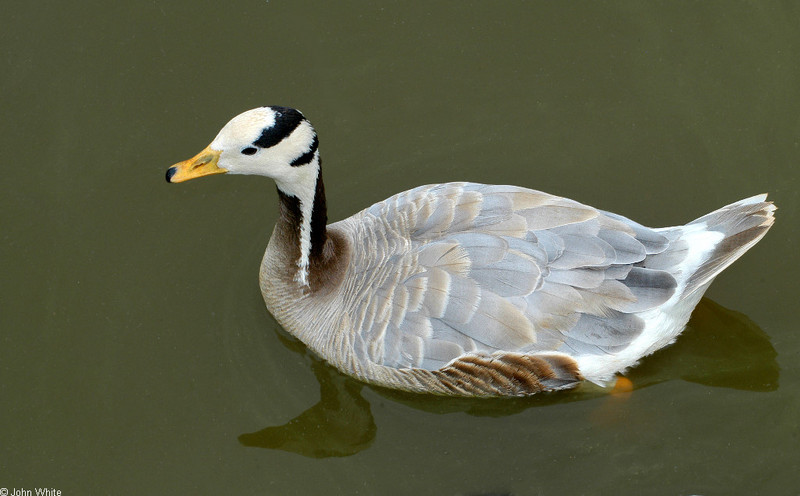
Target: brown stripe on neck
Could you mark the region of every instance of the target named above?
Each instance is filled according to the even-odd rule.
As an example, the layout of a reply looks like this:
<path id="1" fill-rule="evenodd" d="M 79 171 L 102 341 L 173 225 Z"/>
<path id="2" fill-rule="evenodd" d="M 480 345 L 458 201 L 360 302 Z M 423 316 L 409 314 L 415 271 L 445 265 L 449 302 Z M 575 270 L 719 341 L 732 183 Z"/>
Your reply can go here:
<path id="1" fill-rule="evenodd" d="M 321 166 L 320 164 L 316 181 L 316 186 L 311 216 L 311 231 L 310 236 L 311 240 L 310 259 L 318 258 L 322 255 L 323 249 L 327 238 L 326 234 L 327 218 L 327 209 Z"/>
<path id="2" fill-rule="evenodd" d="M 345 260 L 342 256 L 346 243 L 340 236 L 330 235 L 327 229 L 327 211 L 323 180 L 320 167 L 316 183 L 314 202 L 311 213 L 310 232 L 309 275 L 309 282 L 314 292 L 329 283 L 340 280 L 342 271 L 337 262 Z M 296 197 L 285 193 L 278 187 L 280 214 L 276 230 L 284 245 L 284 249 L 295 262 L 300 259 L 300 232 L 303 219 L 300 199 Z M 296 272 L 297 266 L 287 267 L 293 278 Z"/>

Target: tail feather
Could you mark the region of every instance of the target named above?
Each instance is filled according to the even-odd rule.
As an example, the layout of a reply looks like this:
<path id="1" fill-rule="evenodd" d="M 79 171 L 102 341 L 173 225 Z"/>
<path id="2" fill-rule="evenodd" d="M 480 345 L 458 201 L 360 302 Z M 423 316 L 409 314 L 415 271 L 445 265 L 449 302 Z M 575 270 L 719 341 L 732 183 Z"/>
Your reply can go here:
<path id="1" fill-rule="evenodd" d="M 774 222 L 774 212 L 776 208 L 772 202 L 766 201 L 767 195 L 761 194 L 733 203 L 708 214 L 690 223 L 689 226 L 704 225 L 705 230 L 722 233 L 723 237 L 714 247 L 705 260 L 691 276 L 687 282 L 685 294 L 689 294 L 706 285 L 725 268 L 742 255 L 763 237 Z"/>

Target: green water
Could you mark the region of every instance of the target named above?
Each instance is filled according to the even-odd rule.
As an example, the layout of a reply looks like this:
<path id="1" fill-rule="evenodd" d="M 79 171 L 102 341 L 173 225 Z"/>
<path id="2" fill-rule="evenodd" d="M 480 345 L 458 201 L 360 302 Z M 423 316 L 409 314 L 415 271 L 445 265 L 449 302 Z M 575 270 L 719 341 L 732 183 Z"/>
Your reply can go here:
<path id="1" fill-rule="evenodd" d="M 507 2 L 259 2 L 15 2 L 5 6 L 0 23 L 0 146 L 3 156 L 0 229 L 0 489 L 56 488 L 64 494 L 358 494 L 415 495 L 542 494 L 800 494 L 800 340 L 797 323 L 800 162 L 800 10 L 794 2 L 605 3 Z M 779 207 L 776 225 L 761 243 L 716 280 L 679 343 L 649 358 L 629 375 L 636 388 L 629 397 L 610 397 L 593 387 L 521 400 L 456 400 L 401 394 L 365 386 L 323 365 L 277 326 L 261 302 L 256 271 L 277 213 L 274 185 L 264 178 L 216 176 L 176 186 L 164 182 L 165 168 L 200 151 L 230 117 L 248 108 L 271 104 L 296 106 L 310 118 L 320 135 L 330 218 L 336 221 L 410 186 L 454 180 L 516 184 L 559 194 L 657 226 L 679 224 L 746 196 L 768 191 Z"/>

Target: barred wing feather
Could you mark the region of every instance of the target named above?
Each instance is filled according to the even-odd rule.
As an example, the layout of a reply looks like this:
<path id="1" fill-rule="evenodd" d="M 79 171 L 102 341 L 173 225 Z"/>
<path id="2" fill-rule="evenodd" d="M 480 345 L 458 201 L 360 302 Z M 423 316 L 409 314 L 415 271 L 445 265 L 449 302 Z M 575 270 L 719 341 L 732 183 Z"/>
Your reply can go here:
<path id="1" fill-rule="evenodd" d="M 467 354 L 490 355 L 496 352 L 594 354 L 611 353 L 628 345 L 641 331 L 644 323 L 636 314 L 664 303 L 675 292 L 676 282 L 670 273 L 644 263 L 648 256 L 664 252 L 670 243 L 667 236 L 621 217 L 603 212 L 570 200 L 519 187 L 450 183 L 421 187 L 396 195 L 362 212 L 355 223 L 353 273 L 348 275 L 354 297 L 350 305 L 360 347 L 356 351 L 374 363 L 391 367 L 436 370 Z"/>

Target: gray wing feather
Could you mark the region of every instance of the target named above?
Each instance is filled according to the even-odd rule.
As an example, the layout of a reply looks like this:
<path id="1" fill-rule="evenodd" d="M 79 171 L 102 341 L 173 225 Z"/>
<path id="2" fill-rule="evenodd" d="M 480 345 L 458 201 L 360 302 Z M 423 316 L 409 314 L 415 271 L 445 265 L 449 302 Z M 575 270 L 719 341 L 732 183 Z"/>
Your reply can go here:
<path id="1" fill-rule="evenodd" d="M 622 231 L 610 229 L 601 229 L 598 233 L 598 237 L 614 247 L 616 255 L 614 262 L 616 264 L 632 264 L 640 262 L 646 258 L 646 251 L 644 245 L 630 234 Z"/>
<path id="2" fill-rule="evenodd" d="M 354 234 L 354 256 L 348 277 L 353 286 L 352 315 L 359 332 L 363 351 L 373 362 L 388 366 L 439 369 L 465 354 L 504 352 L 536 353 L 559 351 L 574 353 L 607 353 L 628 345 L 641 331 L 644 323 L 635 314 L 664 302 L 675 292 L 675 277 L 661 269 L 674 261 L 664 253 L 670 242 L 669 233 L 659 233 L 620 216 L 599 211 L 573 201 L 518 187 L 450 183 L 423 187 L 401 193 L 362 212 L 363 219 L 354 226 L 371 226 Z"/>

